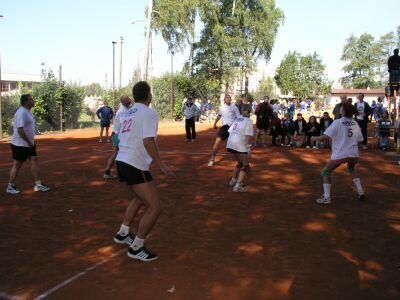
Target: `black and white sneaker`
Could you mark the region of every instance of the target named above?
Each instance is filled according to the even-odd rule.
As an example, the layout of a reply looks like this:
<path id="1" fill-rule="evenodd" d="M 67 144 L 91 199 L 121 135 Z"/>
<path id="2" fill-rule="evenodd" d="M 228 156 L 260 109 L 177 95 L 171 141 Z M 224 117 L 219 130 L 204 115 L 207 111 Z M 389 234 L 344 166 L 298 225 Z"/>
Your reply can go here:
<path id="1" fill-rule="evenodd" d="M 130 247 L 127 254 L 128 256 L 128 257 L 146 262 L 148 262 L 153 261 L 158 259 L 158 256 L 155 254 L 153 254 L 148 250 L 144 247 L 142 247 L 137 250 L 135 250 Z"/>
<path id="2" fill-rule="evenodd" d="M 46 192 L 50 190 L 50 187 L 49 187 L 44 184 L 35 184 L 34 190 L 37 192 L 38 191 Z"/>
<path id="3" fill-rule="evenodd" d="M 11 194 L 18 194 L 21 192 L 15 187 L 17 186 L 13 185 L 10 184 L 7 186 L 6 193 Z"/>
<path id="4" fill-rule="evenodd" d="M 134 236 L 133 236 L 130 234 L 123 236 L 117 233 L 114 238 L 114 242 L 115 242 L 119 244 L 125 244 L 129 246 L 132 244 L 134 240 Z"/>

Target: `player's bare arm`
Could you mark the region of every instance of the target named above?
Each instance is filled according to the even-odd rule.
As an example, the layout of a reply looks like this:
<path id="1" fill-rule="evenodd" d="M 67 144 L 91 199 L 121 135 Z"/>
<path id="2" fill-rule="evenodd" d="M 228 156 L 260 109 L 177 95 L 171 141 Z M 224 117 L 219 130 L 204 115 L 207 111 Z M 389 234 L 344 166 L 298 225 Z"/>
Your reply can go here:
<path id="1" fill-rule="evenodd" d="M 218 115 L 214 123 L 213 128 L 216 129 L 217 129 L 217 124 L 218 122 L 221 118 L 222 117 Z"/>
<path id="2" fill-rule="evenodd" d="M 311 138 L 311 142 L 321 141 L 330 140 L 330 137 L 326 135 L 323 135 L 319 136 L 312 136 Z"/>
<path id="3" fill-rule="evenodd" d="M 173 173 L 170 168 L 166 165 L 164 163 L 161 158 L 158 148 L 157 144 L 154 137 L 149 137 L 143 139 L 144 146 L 146 149 L 148 153 L 159 168 L 167 177 L 169 177 L 173 175 Z"/>
<path id="4" fill-rule="evenodd" d="M 24 130 L 23 127 L 19 127 L 18 129 L 18 133 L 23 140 L 28 143 L 29 148 L 33 148 L 33 145 L 26 135 Z"/>

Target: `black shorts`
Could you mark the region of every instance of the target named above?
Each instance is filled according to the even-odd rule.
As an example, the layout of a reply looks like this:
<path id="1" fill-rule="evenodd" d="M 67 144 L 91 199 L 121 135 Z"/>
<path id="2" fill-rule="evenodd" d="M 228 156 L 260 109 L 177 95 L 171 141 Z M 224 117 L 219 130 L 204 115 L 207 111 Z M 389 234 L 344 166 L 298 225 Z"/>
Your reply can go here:
<path id="1" fill-rule="evenodd" d="M 141 184 L 146 182 L 150 182 L 153 180 L 151 175 L 149 171 L 143 171 L 136 168 L 124 162 L 120 161 L 116 161 L 116 165 L 119 178 L 121 182 L 126 182 L 127 185 L 132 185 Z"/>
<path id="2" fill-rule="evenodd" d="M 221 127 L 218 133 L 218 137 L 222 139 L 220 140 L 226 140 L 229 136 L 229 131 L 228 131 L 230 127 L 229 125 L 225 125 Z"/>
<path id="3" fill-rule="evenodd" d="M 227 148 L 227 151 L 234 154 L 248 154 L 248 152 L 240 152 L 236 150 L 229 148 Z"/>
<path id="4" fill-rule="evenodd" d="M 269 119 L 267 118 L 257 118 L 256 123 L 256 127 L 257 129 L 266 130 L 269 128 Z"/>
<path id="5" fill-rule="evenodd" d="M 37 156 L 36 147 L 36 143 L 33 148 L 26 147 L 20 146 L 16 146 L 12 144 L 11 143 L 12 153 L 12 158 L 17 161 L 25 162 L 28 159 L 33 156 Z"/>

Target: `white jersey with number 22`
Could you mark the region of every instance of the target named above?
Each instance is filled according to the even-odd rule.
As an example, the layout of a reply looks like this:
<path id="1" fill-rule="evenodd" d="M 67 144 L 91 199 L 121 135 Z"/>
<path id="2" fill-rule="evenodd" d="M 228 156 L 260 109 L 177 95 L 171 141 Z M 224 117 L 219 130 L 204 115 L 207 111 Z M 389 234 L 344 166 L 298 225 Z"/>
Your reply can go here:
<path id="1" fill-rule="evenodd" d="M 358 143 L 362 141 L 363 137 L 360 129 L 358 125 L 354 119 L 350 118 L 342 117 L 343 118 L 334 121 L 327 129 L 324 133 L 324 135 L 329 136 L 332 140 L 332 153 L 331 160 L 338 160 L 340 159 L 354 157 L 354 158 L 359 157 Z"/>

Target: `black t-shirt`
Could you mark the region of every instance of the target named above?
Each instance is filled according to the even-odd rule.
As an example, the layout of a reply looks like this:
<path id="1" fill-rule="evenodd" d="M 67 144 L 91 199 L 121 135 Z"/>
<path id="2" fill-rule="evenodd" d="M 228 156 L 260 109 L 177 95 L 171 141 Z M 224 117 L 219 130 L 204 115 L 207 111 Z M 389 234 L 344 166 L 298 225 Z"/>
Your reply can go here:
<path id="1" fill-rule="evenodd" d="M 394 56 L 390 56 L 388 60 L 388 71 L 395 70 L 400 70 L 400 56 L 398 55 L 392 55 Z"/>

